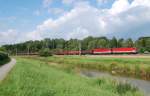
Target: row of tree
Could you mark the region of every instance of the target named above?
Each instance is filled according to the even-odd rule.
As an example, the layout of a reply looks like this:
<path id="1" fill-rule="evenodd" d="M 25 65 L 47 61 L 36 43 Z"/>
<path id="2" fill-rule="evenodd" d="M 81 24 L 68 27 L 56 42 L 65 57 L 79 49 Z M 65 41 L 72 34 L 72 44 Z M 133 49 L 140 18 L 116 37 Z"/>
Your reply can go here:
<path id="1" fill-rule="evenodd" d="M 2 49 L 7 51 L 8 52 L 12 54 L 21 53 L 34 53 L 38 52 L 43 49 L 46 48 L 47 48 L 53 51 L 53 52 L 65 50 L 79 50 L 81 48 L 83 50 L 90 50 L 96 48 L 112 48 L 129 47 L 134 47 L 138 48 L 139 52 L 143 53 L 146 52 L 150 52 L 150 37 L 142 37 L 137 40 L 132 40 L 131 38 L 127 39 L 122 39 L 124 38 L 118 39 L 114 37 L 111 39 L 109 39 L 105 37 L 92 37 L 90 36 L 82 40 L 74 39 L 67 40 L 61 39 L 51 39 L 47 38 L 43 40 L 29 41 L 22 43 L 9 45 L 5 45 L 0 48 L 2 51 Z"/>

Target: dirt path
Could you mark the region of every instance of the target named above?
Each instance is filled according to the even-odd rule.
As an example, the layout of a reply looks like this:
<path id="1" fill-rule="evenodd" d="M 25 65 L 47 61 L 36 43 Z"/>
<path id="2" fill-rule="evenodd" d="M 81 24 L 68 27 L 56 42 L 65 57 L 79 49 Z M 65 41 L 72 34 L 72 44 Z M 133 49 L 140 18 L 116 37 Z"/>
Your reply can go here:
<path id="1" fill-rule="evenodd" d="M 4 65 L 0 67 L 0 81 L 1 81 L 6 77 L 9 72 L 13 67 L 16 63 L 16 60 L 15 59 L 11 59 L 11 63 L 10 61 L 9 63 Z"/>

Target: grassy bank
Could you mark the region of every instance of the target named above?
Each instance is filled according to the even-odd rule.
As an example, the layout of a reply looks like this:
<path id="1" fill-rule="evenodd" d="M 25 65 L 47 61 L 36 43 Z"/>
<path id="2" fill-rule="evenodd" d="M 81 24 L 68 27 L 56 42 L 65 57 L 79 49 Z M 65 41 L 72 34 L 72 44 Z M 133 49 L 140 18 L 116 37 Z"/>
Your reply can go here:
<path id="1" fill-rule="evenodd" d="M 135 88 L 131 88 L 128 84 L 118 84 L 118 83 L 107 78 L 101 79 L 92 79 L 84 77 L 81 77 L 73 73 L 71 73 L 67 71 L 63 67 L 57 68 L 53 67 L 48 63 L 41 60 L 31 59 L 17 58 L 17 63 L 16 65 L 5 80 L 0 83 L 0 96 L 142 96 Z M 52 60 L 58 57 L 51 57 Z M 62 68 L 64 70 L 59 70 Z"/>
<path id="2" fill-rule="evenodd" d="M 71 68 L 82 68 L 98 70 L 102 71 L 106 71 L 115 75 L 120 75 L 129 76 L 137 78 L 145 79 L 146 80 L 150 80 L 150 58 L 119 58 L 103 57 L 99 57 L 93 58 L 95 57 L 79 56 L 54 56 L 46 59 L 44 58 L 35 57 L 33 58 L 37 58 L 46 62 L 55 63 L 65 66 Z"/>

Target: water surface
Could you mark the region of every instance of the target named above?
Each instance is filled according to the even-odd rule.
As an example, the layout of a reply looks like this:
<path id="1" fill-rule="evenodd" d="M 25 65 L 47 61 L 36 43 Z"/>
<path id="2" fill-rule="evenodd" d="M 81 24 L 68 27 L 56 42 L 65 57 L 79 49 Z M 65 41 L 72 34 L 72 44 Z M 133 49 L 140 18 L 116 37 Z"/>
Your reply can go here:
<path id="1" fill-rule="evenodd" d="M 117 80 L 119 82 L 123 83 L 127 83 L 134 87 L 136 87 L 141 91 L 143 92 L 145 96 L 150 96 L 150 81 L 143 80 L 127 77 L 118 76 L 110 75 L 112 74 L 102 72 L 90 70 L 91 71 L 87 70 L 83 70 L 79 73 L 83 76 L 84 76 L 92 78 L 100 78 L 107 77 Z"/>

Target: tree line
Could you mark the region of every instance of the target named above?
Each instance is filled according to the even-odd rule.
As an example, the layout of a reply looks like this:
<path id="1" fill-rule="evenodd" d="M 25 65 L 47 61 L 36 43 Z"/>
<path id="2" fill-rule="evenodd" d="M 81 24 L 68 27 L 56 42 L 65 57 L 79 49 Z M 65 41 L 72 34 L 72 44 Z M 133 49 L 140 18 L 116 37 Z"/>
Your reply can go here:
<path id="1" fill-rule="evenodd" d="M 36 53 L 40 51 L 41 50 L 46 48 L 51 50 L 52 52 L 56 52 L 66 50 L 79 50 L 81 48 L 83 50 L 90 50 L 96 48 L 112 48 L 129 47 L 136 47 L 140 53 L 144 53 L 145 52 L 149 53 L 150 51 L 150 37 L 140 37 L 140 38 L 136 40 L 132 40 L 131 38 L 125 39 L 122 38 L 118 39 L 115 37 L 109 39 L 106 37 L 95 37 L 89 36 L 89 37 L 82 39 L 84 40 L 72 39 L 68 40 L 60 39 L 51 39 L 47 38 L 43 40 L 29 41 L 27 41 L 23 43 L 13 44 L 7 45 L 3 45 L 0 49 L 0 50 L 4 50 L 10 53 L 10 54 L 21 53 Z"/>

